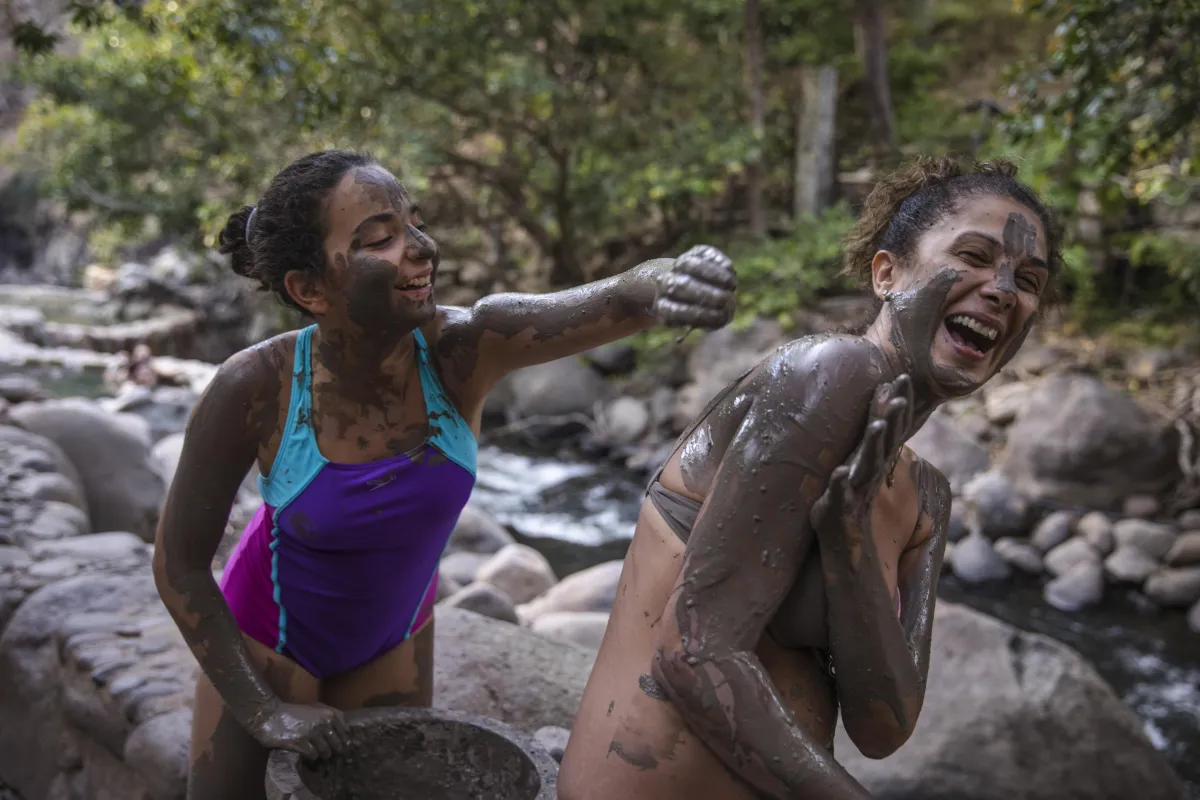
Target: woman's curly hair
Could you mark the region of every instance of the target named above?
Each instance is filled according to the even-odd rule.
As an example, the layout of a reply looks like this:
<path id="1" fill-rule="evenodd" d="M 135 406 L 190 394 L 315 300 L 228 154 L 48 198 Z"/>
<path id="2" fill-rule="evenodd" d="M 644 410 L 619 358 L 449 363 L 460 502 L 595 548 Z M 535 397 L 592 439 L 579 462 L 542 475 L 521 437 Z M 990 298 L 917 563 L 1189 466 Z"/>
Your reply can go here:
<path id="1" fill-rule="evenodd" d="M 957 212 L 959 200 L 974 196 L 996 196 L 1007 197 L 1024 206 L 1037 215 L 1045 231 L 1048 269 L 1052 280 L 1060 271 L 1062 260 L 1062 231 L 1054 215 L 1032 189 L 1016 179 L 1017 165 L 1007 161 L 980 162 L 967 169 L 950 157 L 921 157 L 881 179 L 866 198 L 860 217 L 845 238 L 843 273 L 853 277 L 862 289 L 871 287 L 873 280 L 871 264 L 876 253 L 881 250 L 891 252 L 905 262 L 912 256 L 923 234 L 947 216 Z"/>

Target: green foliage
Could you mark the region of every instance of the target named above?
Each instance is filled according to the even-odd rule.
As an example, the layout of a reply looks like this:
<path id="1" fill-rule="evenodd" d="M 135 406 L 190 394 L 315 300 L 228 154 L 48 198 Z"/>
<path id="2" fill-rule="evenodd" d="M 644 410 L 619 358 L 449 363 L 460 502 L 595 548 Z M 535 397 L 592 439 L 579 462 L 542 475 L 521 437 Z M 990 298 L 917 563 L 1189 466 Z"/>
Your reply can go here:
<path id="1" fill-rule="evenodd" d="M 112 21 L 114 16 L 113 11 L 120 11 L 130 19 L 140 19 L 140 6 L 137 2 L 131 3 L 110 3 L 103 0 L 71 0 L 63 6 L 63 11 L 79 29 L 90 29 Z M 18 51 L 31 55 L 50 53 L 62 40 L 61 34 L 51 30 L 47 30 L 33 21 L 23 20 L 11 25 L 10 38 Z"/>
<path id="2" fill-rule="evenodd" d="M 1064 249 L 1063 273 L 1058 279 L 1058 285 L 1053 288 L 1058 294 L 1069 298 L 1076 320 L 1084 324 L 1095 322 L 1095 313 L 1099 306 L 1095 264 L 1091 263 L 1085 247 L 1074 243 Z"/>
<path id="3" fill-rule="evenodd" d="M 133 231 L 145 214 L 158 217 L 167 233 L 212 232 L 232 208 L 253 198 L 276 168 L 304 151 L 335 145 L 370 149 L 406 178 L 428 189 L 425 206 L 456 208 L 467 224 L 517 226 L 560 271 L 559 282 L 573 282 L 656 255 L 688 228 L 696 201 L 718 195 L 752 150 L 740 107 L 736 38 L 722 47 L 699 47 L 686 33 L 684 12 L 671 3 L 544 3 L 411 0 L 401 9 L 383 0 L 341 4 L 320 0 L 243 3 L 232 0 L 146 0 L 136 19 L 113 13 L 100 26 L 75 26 L 80 53 L 42 53 L 31 58 L 21 76 L 42 94 L 21 125 L 18 158 L 34 157 L 45 167 L 50 191 Z M 635 244 L 608 266 L 596 257 L 613 240 Z"/>
<path id="4" fill-rule="evenodd" d="M 1125 244 L 1131 268 L 1137 270 L 1164 270 L 1167 284 L 1158 291 L 1159 301 L 1165 311 L 1184 316 L 1193 316 L 1200 300 L 1200 243 L 1188 240 L 1180 236 L 1153 230 L 1137 232 L 1117 242 Z"/>
<path id="5" fill-rule="evenodd" d="M 732 327 L 742 330 L 758 318 L 775 319 L 785 331 L 795 326 L 797 312 L 808 306 L 825 293 L 853 288 L 848 279 L 840 274 L 842 259 L 842 240 L 855 221 L 848 204 L 839 203 L 817 217 L 808 217 L 797 222 L 793 236 L 756 240 L 744 238 L 718 243 L 731 256 L 738 274 L 738 309 Z M 652 363 L 670 353 L 676 347 L 681 331 L 656 328 L 633 337 L 642 363 Z"/>
<path id="6" fill-rule="evenodd" d="M 1039 0 L 1021 4 L 1031 19 L 1054 27 L 1043 52 L 1027 60 L 1015 75 L 1012 90 L 1020 102 L 989 145 L 990 150 L 1017 157 L 1022 164 L 1023 177 L 1046 196 L 1068 222 L 1078 222 L 1085 207 L 1089 225 L 1103 227 L 1103 238 L 1092 245 L 1110 251 L 1106 263 L 1069 266 L 1065 279 L 1077 319 L 1095 325 L 1107 324 L 1142 307 L 1153 306 L 1157 315 L 1191 315 L 1200 296 L 1197 248 L 1178 236 L 1157 231 L 1155 217 L 1162 209 L 1198 198 L 1196 136 L 1200 131 L 1200 4 L 1193 0 L 1077 0 Z"/>
<path id="7" fill-rule="evenodd" d="M 852 218 L 846 205 L 797 224 L 794 234 L 757 241 L 735 234 L 746 163 L 762 159 L 772 226 L 787 212 L 793 177 L 797 75 L 806 66 L 829 63 L 839 69 L 838 151 L 845 169 L 859 167 L 871 130 L 854 39 L 855 0 L 760 0 L 766 71 L 767 129 L 758 141 L 747 124 L 743 0 L 487 0 L 71 0 L 67 7 L 74 47 L 55 49 L 56 34 L 18 23 L 12 34 L 26 55 L 16 76 L 38 92 L 4 158 L 15 166 L 37 165 L 52 196 L 95 216 L 99 253 L 116 260 L 123 240 L 159 233 L 211 244 L 229 211 L 254 200 L 276 169 L 302 153 L 333 146 L 372 150 L 419 194 L 448 247 L 497 246 L 509 267 L 576 284 L 688 246 L 701 233 L 733 254 L 743 281 L 739 325 L 760 314 L 790 322 L 794 309 L 837 287 L 842 237 Z M 1182 203 L 1197 195 L 1197 116 L 1200 105 L 1200 3 L 1195 0 L 896 0 L 888 3 L 889 70 L 901 154 L 944 152 L 1016 157 L 1023 175 L 1070 223 L 1086 193 L 1117 256 L 1115 266 L 1093 263 L 1079 242 L 1072 243 L 1062 282 L 1080 318 L 1100 319 L 1150 301 L 1184 313 L 1200 299 L 1200 259 L 1196 247 L 1150 227 L 1149 204 Z M 1043 38 L 1046 44 L 1014 79 L 1019 105 L 987 141 L 985 114 L 967 110 L 971 103 L 996 97 L 1002 66 L 1020 61 Z"/>
<path id="8" fill-rule="evenodd" d="M 74 56 L 41 54 L 28 58 L 19 76 L 41 92 L 21 121 L 15 152 L 5 153 L 10 160 L 41 165 L 49 190 L 74 208 L 95 211 L 103 222 L 134 236 L 144 228 L 146 217 L 152 217 L 163 233 L 195 237 L 198 228 L 210 234 L 234 207 L 253 197 L 249 188 L 262 184 L 283 155 L 296 154 L 317 145 L 319 136 L 295 120 L 288 110 L 296 98 L 291 85 L 261 78 L 246 59 L 188 31 L 200 6 L 150 0 L 143 5 L 140 19 L 116 14 L 101 26 L 76 27 L 80 51 Z M 292 129 L 285 138 L 277 134 L 284 128 Z"/>
<path id="9" fill-rule="evenodd" d="M 888 61 L 889 78 L 896 108 L 897 133 L 902 156 L 936 153 L 971 155 L 990 129 L 989 114 L 974 107 L 982 101 L 993 101 L 998 74 L 1029 51 L 1030 43 L 1038 40 L 1039 23 L 1015 9 L 1012 0 L 940 0 L 936 2 L 911 2 L 894 5 L 896 14 L 889 38 Z"/>
<path id="10" fill-rule="evenodd" d="M 1165 163 L 1181 155 L 1180 150 L 1196 131 L 1200 113 L 1200 4 L 1193 0 L 1038 0 L 1028 3 L 1030 12 L 1057 25 L 1041 68 L 1028 70 L 1021 87 L 1024 91 L 1023 114 L 1013 127 L 1029 136 L 1059 136 L 1072 142 L 1077 163 L 1097 167 L 1111 174 L 1130 177 L 1143 168 Z"/>
<path id="11" fill-rule="evenodd" d="M 796 312 L 832 288 L 848 288 L 840 273 L 842 261 L 842 240 L 854 222 L 854 215 L 844 202 L 829 209 L 818 217 L 804 218 L 797 223 L 794 235 L 786 238 L 769 238 L 761 241 L 739 240 L 730 243 L 728 251 L 736 266 L 739 278 L 738 310 L 734 325 L 745 326 L 758 317 L 775 318 L 786 330 L 794 325 Z"/>
<path id="12" fill-rule="evenodd" d="M 98 215 L 100 223 L 133 234 L 152 216 L 165 234 L 211 241 L 227 213 L 253 199 L 276 169 L 303 152 L 332 145 L 370 149 L 420 192 L 436 227 L 500 232 L 510 253 L 534 253 L 553 268 L 552 283 L 576 283 L 673 250 L 714 209 L 735 200 L 744 164 L 766 153 L 773 192 L 789 183 L 794 131 L 795 68 L 830 62 L 854 79 L 853 0 L 762 0 L 768 78 L 769 126 L 765 141 L 755 141 L 748 126 L 743 69 L 743 2 L 732 0 L 564 0 L 550 4 L 502 0 L 363 0 L 351 4 L 320 0 L 145 0 L 140 3 L 80 0 L 71 33 L 81 44 L 78 52 L 33 47 L 20 76 L 41 95 L 24 119 L 13 160 L 41 164 L 51 193 Z"/>

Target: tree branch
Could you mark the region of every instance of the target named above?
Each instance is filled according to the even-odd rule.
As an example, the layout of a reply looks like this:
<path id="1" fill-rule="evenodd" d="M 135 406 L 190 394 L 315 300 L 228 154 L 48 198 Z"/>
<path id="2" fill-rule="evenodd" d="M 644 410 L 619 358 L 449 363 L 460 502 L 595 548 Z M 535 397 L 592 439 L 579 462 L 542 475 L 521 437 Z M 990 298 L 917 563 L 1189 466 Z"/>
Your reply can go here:
<path id="1" fill-rule="evenodd" d="M 529 207 L 525 199 L 519 180 L 510 175 L 504 174 L 490 165 L 463 155 L 449 147 L 437 146 L 435 151 L 449 163 L 459 168 L 473 172 L 477 179 L 494 187 L 507 199 L 509 208 L 517 222 L 526 230 L 547 256 L 553 252 L 556 243 L 555 239 Z"/>

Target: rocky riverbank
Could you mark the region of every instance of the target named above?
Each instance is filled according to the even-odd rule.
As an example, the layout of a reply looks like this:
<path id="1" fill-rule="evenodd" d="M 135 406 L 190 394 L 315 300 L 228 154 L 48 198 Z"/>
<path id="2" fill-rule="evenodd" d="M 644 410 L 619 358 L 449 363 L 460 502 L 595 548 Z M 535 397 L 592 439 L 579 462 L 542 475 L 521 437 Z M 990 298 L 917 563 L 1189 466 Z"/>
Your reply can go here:
<path id="1" fill-rule="evenodd" d="M 0 755 L 0 777 L 27 798 L 181 798 L 194 663 L 154 593 L 148 562 L 155 519 L 177 460 L 183 423 L 214 369 L 207 363 L 159 357 L 142 383 L 129 380 L 104 399 L 56 398 L 25 373 L 0 376 Z M 933 418 L 912 445 L 952 477 L 957 521 L 947 569 L 963 581 L 999 583 L 1025 573 L 1043 581 L 1044 601 L 1056 608 L 1082 610 L 1118 588 L 1189 616 L 1200 630 L 1199 515 L 1188 500 L 1190 418 L 1167 420 L 1112 387 L 1111 376 L 1044 343 L 1030 349 L 982 396 L 953 404 Z M 914 740 L 889 760 L 869 762 L 841 735 L 838 757 L 879 797 L 1184 797 L 1184 789 L 1137 719 L 1092 668 L 1070 649 L 1046 637 L 1025 633 L 960 605 L 941 603 L 936 624 L 929 696 Z M 477 505 L 463 513 L 442 563 L 437 634 L 437 705 L 487 715 L 536 733 L 559 753 L 618 590 L 621 561 L 609 561 L 560 579 L 542 552 L 523 544 Z M 662 462 L 679 430 L 721 386 L 788 338 L 771 324 L 695 338 L 644 372 L 633 373 L 630 349 L 620 345 L 520 372 L 498 389 L 490 406 L 489 438 L 535 437 L 645 472 Z M 111 367 L 117 354 L 45 346 L 28 327 L 12 326 L 0 354 L 9 364 L 88 362 Z M 220 552 L 226 554 L 259 501 L 249 474 Z M 828 329 L 855 315 L 854 303 L 832 303 L 806 323 L 813 330 Z"/>
<path id="2" fill-rule="evenodd" d="M 46 436 L 6 425 L 0 434 L 0 463 L 21 464 L 7 484 L 24 487 L 14 501 L 57 513 L 76 525 L 38 526 L 39 535 L 12 532 L 0 555 L 6 609 L 0 651 L 0 775 L 26 798 L 182 798 L 194 662 L 154 591 L 144 533 L 94 532 L 101 508 L 81 510 L 97 475 L 79 468 Z M 1183 798 L 1183 789 L 1134 716 L 1090 666 L 1069 649 L 1043 636 L 1027 634 L 956 604 L 941 603 L 936 619 L 929 693 L 914 740 L 896 755 L 879 763 L 861 757 L 840 731 L 839 757 L 878 797 L 1122 797 Z M 606 562 L 559 580 L 542 554 L 524 544 L 474 505 L 462 515 L 443 560 L 437 625 L 436 706 L 488 715 L 536 734 L 552 751 L 560 753 L 619 586 L 621 561 Z M 139 429 L 139 448 L 130 439 L 117 454 L 170 473 L 164 447 L 147 448 L 149 425 L 107 411 L 111 426 Z M 39 499 L 27 492 L 37 474 L 46 483 L 75 488 L 72 501 Z M 111 484 L 112 501 L 134 498 L 131 485 Z"/>

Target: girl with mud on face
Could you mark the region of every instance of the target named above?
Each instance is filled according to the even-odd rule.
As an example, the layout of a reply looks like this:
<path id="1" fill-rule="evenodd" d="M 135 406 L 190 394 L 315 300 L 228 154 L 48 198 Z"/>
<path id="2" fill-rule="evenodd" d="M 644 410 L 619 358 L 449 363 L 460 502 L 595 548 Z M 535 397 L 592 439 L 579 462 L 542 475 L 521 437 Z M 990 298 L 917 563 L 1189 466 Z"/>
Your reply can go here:
<path id="1" fill-rule="evenodd" d="M 329 150 L 301 158 L 277 174 L 257 205 L 231 215 L 220 240 L 235 269 L 313 320 L 310 326 L 280 335 L 235 355 L 222 365 L 193 412 L 158 530 L 154 570 L 160 594 L 202 667 L 195 698 L 188 790 L 191 800 L 264 798 L 264 769 L 270 749 L 293 750 L 309 758 L 326 758 L 345 748 L 352 735 L 340 711 L 371 706 L 430 706 L 432 696 L 433 613 L 439 557 L 474 485 L 477 440 L 485 397 L 501 378 L 516 369 L 572 355 L 659 324 L 719 328 L 731 319 L 736 281 L 729 259 L 711 247 L 697 247 L 676 259 L 648 261 L 619 276 L 554 294 L 498 294 L 463 309 L 435 305 L 440 253 L 414 200 L 396 178 L 367 155 Z M 241 481 L 256 463 L 265 504 L 244 531 L 217 585 L 210 569 Z"/>
<path id="2" fill-rule="evenodd" d="M 834 760 L 833 737 L 839 711 L 847 733 L 865 756 L 883 759 L 912 735 L 924 698 L 937 579 L 945 547 L 951 497 L 945 477 L 904 445 L 940 403 L 977 390 L 1018 352 L 1060 264 L 1060 234 L 1045 206 L 1005 162 L 964 169 L 949 159 L 922 159 L 878 182 L 846 242 L 845 265 L 880 300 L 874 318 L 861 332 L 805 337 L 784 345 L 718 394 L 687 430 L 649 486 L 620 580 L 610 621 L 564 756 L 558 785 L 562 800 L 640 797 L 719 800 L 868 798 L 870 794 Z"/>

